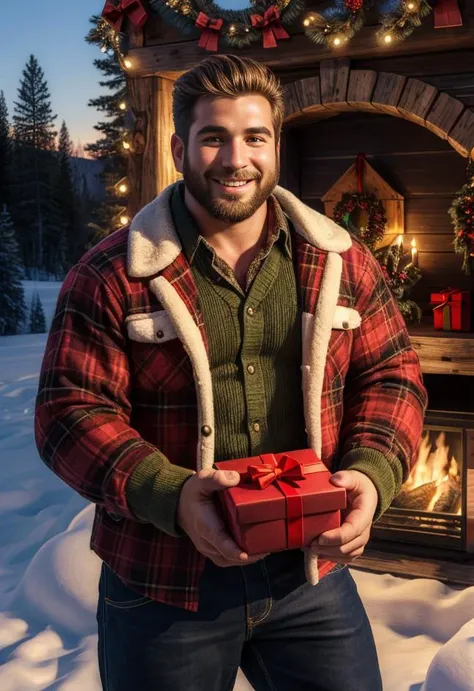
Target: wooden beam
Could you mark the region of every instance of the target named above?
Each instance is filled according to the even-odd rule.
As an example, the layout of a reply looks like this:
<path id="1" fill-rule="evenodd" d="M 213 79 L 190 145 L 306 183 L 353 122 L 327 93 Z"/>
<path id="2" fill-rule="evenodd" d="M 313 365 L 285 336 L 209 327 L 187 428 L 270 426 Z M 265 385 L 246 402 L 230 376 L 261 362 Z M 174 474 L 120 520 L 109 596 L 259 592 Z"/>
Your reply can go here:
<path id="1" fill-rule="evenodd" d="M 449 133 L 460 116 L 464 109 L 464 104 L 460 101 L 452 97 L 445 93 L 441 93 L 435 101 L 425 120 L 425 126 L 430 130 L 443 139 L 447 139 Z"/>
<path id="2" fill-rule="evenodd" d="M 339 112 L 346 110 L 351 110 L 347 103 L 347 93 L 349 81 L 350 67 L 350 60 L 346 59 L 340 59 L 336 60 L 331 60 L 323 61 L 320 66 L 320 76 L 321 102 L 324 107 Z"/>
<path id="3" fill-rule="evenodd" d="M 466 109 L 454 127 L 450 132 L 448 138 L 449 143 L 462 155 L 466 157 L 470 156 L 474 157 L 474 113 Z"/>
<path id="4" fill-rule="evenodd" d="M 130 191 L 128 212 L 131 218 L 167 186 L 179 178 L 179 174 L 175 171 L 170 149 L 170 139 L 174 129 L 172 114 L 172 81 L 158 77 L 128 79 L 128 101 L 136 119 L 131 138 L 131 146 L 128 170 L 128 176 Z"/>
<path id="5" fill-rule="evenodd" d="M 384 72 L 380 72 L 377 77 L 377 81 L 372 98 L 372 103 L 374 107 L 384 113 L 396 116 L 401 117 L 400 113 L 397 108 L 402 92 L 406 82 L 406 77 L 396 74 Z"/>
<path id="6" fill-rule="evenodd" d="M 425 22 L 409 39 L 397 43 L 389 48 L 377 46 L 373 27 L 365 26 L 344 46 L 337 53 L 339 57 L 372 59 L 379 57 L 405 55 L 427 55 L 443 52 L 474 48 L 474 32 L 467 22 L 463 27 L 434 32 L 429 22 Z M 173 42 L 131 49 L 128 56 L 132 63 L 128 73 L 132 76 L 166 75 L 170 73 L 182 72 L 198 64 L 208 53 L 199 48 L 196 39 L 187 39 Z M 289 40 L 280 42 L 277 50 L 264 49 L 260 44 L 239 50 L 239 55 L 250 57 L 268 66 L 276 71 L 293 67 L 315 66 L 321 61 L 334 58 L 334 49 L 323 46 L 319 47 L 311 43 L 304 33 L 297 33 Z"/>
<path id="7" fill-rule="evenodd" d="M 407 119 L 421 125 L 425 125 L 425 120 L 438 93 L 436 88 L 420 80 L 410 78 L 407 81 L 397 107 L 400 113 Z"/>
<path id="8" fill-rule="evenodd" d="M 373 93 L 377 79 L 377 72 L 370 70 L 352 70 L 350 74 L 347 97 L 347 103 L 352 107 L 362 110 L 372 112 L 377 109 L 371 102 Z"/>

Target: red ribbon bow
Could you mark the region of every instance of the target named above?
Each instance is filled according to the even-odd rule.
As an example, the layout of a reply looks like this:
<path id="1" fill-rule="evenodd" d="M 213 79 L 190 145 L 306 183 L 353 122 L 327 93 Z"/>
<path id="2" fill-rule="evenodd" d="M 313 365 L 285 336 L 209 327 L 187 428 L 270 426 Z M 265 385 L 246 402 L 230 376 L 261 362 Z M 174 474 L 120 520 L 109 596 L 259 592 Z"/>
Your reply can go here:
<path id="1" fill-rule="evenodd" d="M 292 457 L 285 454 L 278 462 L 272 454 L 264 455 L 265 459 L 269 461 L 258 465 L 249 465 L 247 469 L 250 479 L 258 484 L 260 489 L 264 489 L 278 480 L 301 480 L 305 479 L 305 475 L 303 465 L 298 461 Z"/>
<path id="2" fill-rule="evenodd" d="M 140 28 L 147 22 L 148 14 L 140 0 L 121 0 L 116 4 L 110 0 L 107 1 L 102 12 L 102 17 L 112 26 L 115 31 L 120 32 L 126 15 L 137 28 Z"/>
<path id="3" fill-rule="evenodd" d="M 260 456 L 263 462 L 259 465 L 248 465 L 247 470 L 247 476 L 263 490 L 274 482 L 278 488 L 285 496 L 286 510 L 287 544 L 288 549 L 301 548 L 304 544 L 304 534 L 303 505 L 302 498 L 297 488 L 293 487 L 288 481 L 305 479 L 305 470 L 303 464 L 285 453 L 278 462 L 273 454 L 264 454 Z"/>
<path id="4" fill-rule="evenodd" d="M 277 47 L 277 40 L 280 40 L 290 38 L 290 36 L 281 24 L 279 11 L 275 5 L 271 5 L 265 12 L 263 16 L 256 14 L 252 14 L 250 17 L 252 27 L 257 28 L 261 28 L 263 32 L 263 48 L 273 48 Z"/>
<path id="5" fill-rule="evenodd" d="M 209 51 L 217 51 L 218 49 L 219 36 L 223 23 L 223 19 L 212 19 L 204 13 L 200 12 L 195 23 L 196 27 L 202 29 L 202 33 L 199 41 L 198 46 Z"/>

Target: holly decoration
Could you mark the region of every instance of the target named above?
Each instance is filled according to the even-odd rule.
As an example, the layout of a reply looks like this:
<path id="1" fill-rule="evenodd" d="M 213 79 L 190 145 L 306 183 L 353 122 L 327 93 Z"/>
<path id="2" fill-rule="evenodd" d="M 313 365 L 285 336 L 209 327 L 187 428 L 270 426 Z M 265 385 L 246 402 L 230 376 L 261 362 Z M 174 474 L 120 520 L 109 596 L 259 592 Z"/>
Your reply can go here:
<path id="1" fill-rule="evenodd" d="M 407 324 L 418 323 L 422 320 L 422 310 L 414 301 L 409 298 L 409 293 L 413 287 L 421 278 L 422 274 L 419 268 L 412 263 L 411 258 L 411 253 L 405 253 L 403 246 L 403 236 L 400 236 L 389 245 L 375 251 L 374 254 L 380 265 L 386 281 L 397 303 L 399 309 Z"/>
<path id="2" fill-rule="evenodd" d="M 262 41 L 264 48 L 276 48 L 280 40 L 291 38 L 284 26 L 292 23 L 300 13 L 305 0 L 251 0 L 253 6 L 243 10 L 225 10 L 211 0 L 150 0 L 149 5 L 152 12 L 158 14 L 186 34 L 194 34 L 200 32 L 199 46 L 207 51 L 217 51 L 221 44 L 228 47 L 239 48 L 248 46 L 255 42 Z"/>
<path id="3" fill-rule="evenodd" d="M 356 193 L 344 193 L 340 202 L 337 203 L 334 209 L 333 216 L 335 222 L 342 225 L 355 234 L 373 251 L 377 245 L 384 236 L 387 220 L 384 207 L 382 203 L 375 195 L 365 192 L 358 192 Z M 351 216 L 357 208 L 367 214 L 368 218 L 366 225 L 359 228 L 351 222 Z"/>
<path id="4" fill-rule="evenodd" d="M 454 241 L 453 243 L 455 252 L 463 255 L 463 261 L 462 268 L 463 272 L 469 275 L 473 273 L 474 253 L 474 160 L 471 160 L 467 167 L 467 182 L 456 194 L 448 211 L 454 227 Z"/>

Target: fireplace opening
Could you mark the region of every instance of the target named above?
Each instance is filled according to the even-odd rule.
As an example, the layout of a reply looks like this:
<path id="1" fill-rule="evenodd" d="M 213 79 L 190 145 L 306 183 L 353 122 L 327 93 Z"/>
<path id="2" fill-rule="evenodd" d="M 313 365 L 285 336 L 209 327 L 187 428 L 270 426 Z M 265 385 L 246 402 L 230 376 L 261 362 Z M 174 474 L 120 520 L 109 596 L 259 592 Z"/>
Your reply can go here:
<path id="1" fill-rule="evenodd" d="M 383 516 L 373 527 L 372 536 L 387 539 L 448 547 L 456 549 L 463 549 L 463 480 L 464 456 L 464 421 L 458 419 L 459 426 L 447 425 L 445 421 L 437 421 L 437 413 L 433 411 L 428 413 L 417 457 L 409 476 L 398 495 Z"/>

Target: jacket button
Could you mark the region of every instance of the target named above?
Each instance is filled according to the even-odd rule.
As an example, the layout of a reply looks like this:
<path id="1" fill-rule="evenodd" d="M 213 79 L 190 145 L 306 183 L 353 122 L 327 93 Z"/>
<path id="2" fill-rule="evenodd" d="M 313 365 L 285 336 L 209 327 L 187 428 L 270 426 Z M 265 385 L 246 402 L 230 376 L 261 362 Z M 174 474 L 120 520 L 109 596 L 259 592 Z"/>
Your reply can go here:
<path id="1" fill-rule="evenodd" d="M 201 432 L 203 436 L 208 437 L 212 434 L 212 430 L 210 426 L 209 425 L 205 425 L 201 427 Z"/>
<path id="2" fill-rule="evenodd" d="M 160 339 L 164 337 L 164 332 L 162 330 L 158 330 L 156 333 L 157 338 Z"/>
<path id="3" fill-rule="evenodd" d="M 343 321 L 342 324 L 342 326 L 344 330 L 348 330 L 349 328 L 349 322 L 347 321 Z"/>
<path id="4" fill-rule="evenodd" d="M 247 368 L 248 373 L 251 375 L 253 375 L 255 372 L 255 367 L 252 365 L 248 365 Z"/>

